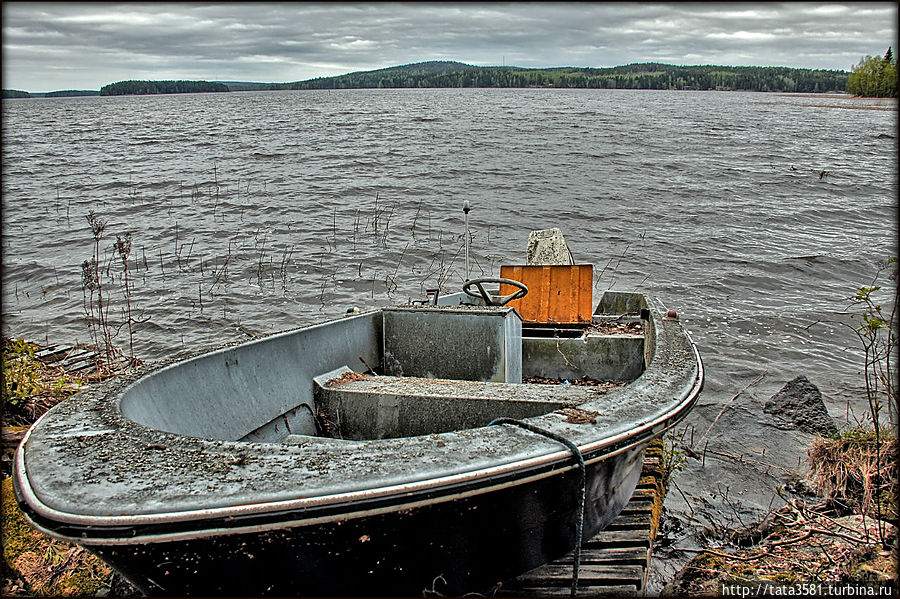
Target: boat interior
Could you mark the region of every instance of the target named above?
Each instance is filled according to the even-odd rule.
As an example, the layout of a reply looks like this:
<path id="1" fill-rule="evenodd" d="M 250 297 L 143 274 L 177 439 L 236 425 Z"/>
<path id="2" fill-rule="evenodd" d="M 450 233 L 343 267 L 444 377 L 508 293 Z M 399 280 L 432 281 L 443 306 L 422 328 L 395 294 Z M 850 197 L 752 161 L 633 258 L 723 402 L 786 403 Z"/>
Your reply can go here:
<path id="1" fill-rule="evenodd" d="M 638 378 L 654 356 L 654 316 L 643 294 L 606 291 L 593 305 L 593 268 L 589 265 L 503 266 L 500 278 L 468 281 L 463 291 L 442 296 L 434 290 L 425 299 L 408 306 L 380 309 L 226 348 L 164 367 L 134 382 L 120 394 L 119 407 L 125 417 L 144 426 L 189 437 L 269 443 L 303 444 L 317 437 L 356 440 L 419 436 L 487 425 L 496 418 L 524 418 L 577 407 L 581 403 Z"/>

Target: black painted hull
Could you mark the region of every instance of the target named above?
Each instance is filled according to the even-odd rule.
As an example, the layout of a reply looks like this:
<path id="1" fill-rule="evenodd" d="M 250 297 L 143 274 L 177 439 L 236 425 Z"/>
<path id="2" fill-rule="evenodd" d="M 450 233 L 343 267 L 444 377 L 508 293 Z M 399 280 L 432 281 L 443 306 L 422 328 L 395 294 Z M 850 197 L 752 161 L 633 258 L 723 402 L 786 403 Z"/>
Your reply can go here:
<path id="1" fill-rule="evenodd" d="M 290 595 L 303 596 L 421 596 L 427 589 L 446 595 L 490 592 L 495 585 L 559 557 L 574 549 L 581 473 L 576 468 L 489 492 L 439 501 L 409 509 L 321 523 L 249 533 L 215 535 L 175 541 L 106 546 L 86 545 L 144 592 L 151 595 L 232 596 Z M 585 540 L 606 526 L 630 499 L 640 474 L 643 449 L 632 449 L 589 465 L 584 533 Z"/>

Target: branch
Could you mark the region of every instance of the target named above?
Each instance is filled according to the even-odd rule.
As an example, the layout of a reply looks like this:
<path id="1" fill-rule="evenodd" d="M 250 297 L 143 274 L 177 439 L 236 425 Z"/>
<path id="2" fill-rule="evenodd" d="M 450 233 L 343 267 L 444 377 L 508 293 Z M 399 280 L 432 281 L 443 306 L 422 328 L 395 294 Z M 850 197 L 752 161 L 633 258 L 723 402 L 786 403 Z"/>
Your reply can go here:
<path id="1" fill-rule="evenodd" d="M 767 371 L 765 371 L 759 375 L 736 394 L 729 399 L 722 408 L 714 420 L 700 439 L 701 441 L 707 437 L 712 429 L 732 402 L 738 398 L 742 393 L 762 379 L 767 373 Z"/>

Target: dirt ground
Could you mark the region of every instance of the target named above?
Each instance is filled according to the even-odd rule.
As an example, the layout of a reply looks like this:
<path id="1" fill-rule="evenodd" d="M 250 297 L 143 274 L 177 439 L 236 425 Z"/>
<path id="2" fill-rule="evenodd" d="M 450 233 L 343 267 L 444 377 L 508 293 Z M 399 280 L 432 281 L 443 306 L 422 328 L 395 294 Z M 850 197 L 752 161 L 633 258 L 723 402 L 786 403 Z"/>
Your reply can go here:
<path id="1" fill-rule="evenodd" d="M 755 595 L 770 594 L 761 589 L 782 588 L 782 594 L 797 594 L 801 588 L 808 590 L 802 594 L 827 594 L 826 590 L 812 593 L 816 585 L 884 586 L 892 589 L 888 596 L 897 596 L 897 528 L 892 524 L 858 514 L 839 516 L 823 502 L 812 506 L 794 500 L 765 521 L 735 538 L 735 544 L 748 546 L 735 549 L 703 550 L 684 567 L 660 594 L 668 596 L 721 596 L 725 586 L 741 585 Z"/>

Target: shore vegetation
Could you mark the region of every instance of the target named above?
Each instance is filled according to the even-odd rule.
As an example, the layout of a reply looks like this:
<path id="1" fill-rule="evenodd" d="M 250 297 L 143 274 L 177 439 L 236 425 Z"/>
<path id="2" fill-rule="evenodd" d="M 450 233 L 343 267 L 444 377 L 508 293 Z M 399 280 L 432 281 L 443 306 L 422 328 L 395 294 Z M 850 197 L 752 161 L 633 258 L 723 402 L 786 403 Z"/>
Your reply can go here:
<path id="1" fill-rule="evenodd" d="M 2 356 L 2 405 L 3 415 L 2 438 L 2 486 L 0 494 L 0 524 L 2 528 L 3 577 L 0 592 L 3 596 L 30 596 L 47 597 L 70 596 L 95 596 L 122 582 L 114 579 L 113 571 L 99 559 L 80 547 L 47 537 L 29 525 L 16 503 L 11 476 L 11 465 L 16 447 L 28 429 L 43 413 L 83 388 L 95 379 L 90 376 L 73 374 L 54 364 L 45 362 L 39 356 L 37 346 L 22 339 L 3 339 Z"/>
<path id="2" fill-rule="evenodd" d="M 890 46 L 883 57 L 875 56 L 866 56 L 853 68 L 847 80 L 847 92 L 856 96 L 869 97 L 898 97 L 898 84 L 896 64 L 896 60 Z"/>
<path id="3" fill-rule="evenodd" d="M 81 389 L 87 382 L 84 378 L 65 372 L 62 368 L 41 362 L 36 356 L 37 346 L 22 339 L 4 339 L 2 353 L 2 396 L 3 426 L 28 426 L 53 406 Z"/>

